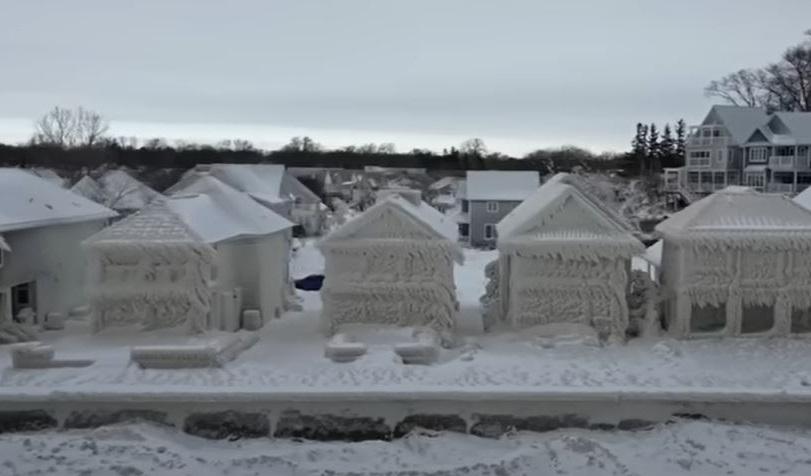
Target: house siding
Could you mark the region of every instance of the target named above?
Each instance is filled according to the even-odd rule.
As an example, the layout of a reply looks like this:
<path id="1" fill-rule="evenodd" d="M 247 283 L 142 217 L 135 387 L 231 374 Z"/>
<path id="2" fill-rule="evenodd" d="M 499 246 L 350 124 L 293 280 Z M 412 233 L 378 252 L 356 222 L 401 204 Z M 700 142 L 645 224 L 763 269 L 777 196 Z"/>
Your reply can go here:
<path id="1" fill-rule="evenodd" d="M 40 323 L 47 313 L 58 312 L 66 315 L 73 308 L 86 304 L 86 259 L 80 243 L 103 228 L 106 220 L 98 220 L 88 222 L 40 227 L 3 233 L 4 237 L 13 251 L 4 255 L 4 264 L 0 269 L 0 292 L 9 292 L 10 287 L 27 282 L 36 282 L 35 294 L 37 318 Z"/>
<path id="2" fill-rule="evenodd" d="M 485 238 L 485 224 L 491 224 L 496 225 L 499 221 L 521 203 L 521 201 L 496 201 L 499 205 L 497 212 L 488 212 L 487 207 L 488 201 L 478 200 L 469 201 L 470 232 L 469 230 L 470 241 L 470 245 L 476 247 L 493 247 L 496 243 L 495 239 L 490 240 Z"/>

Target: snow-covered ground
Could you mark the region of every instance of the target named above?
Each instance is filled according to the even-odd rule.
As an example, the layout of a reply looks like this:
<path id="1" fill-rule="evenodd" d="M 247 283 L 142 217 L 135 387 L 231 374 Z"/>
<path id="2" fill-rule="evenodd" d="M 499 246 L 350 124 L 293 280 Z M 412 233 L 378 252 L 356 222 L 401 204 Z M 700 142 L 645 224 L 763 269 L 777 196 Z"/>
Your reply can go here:
<path id="1" fill-rule="evenodd" d="M 459 339 L 456 348 L 442 350 L 438 363 L 429 366 L 403 365 L 390 345 L 371 346 L 368 353 L 353 363 L 334 363 L 324 357 L 325 336 L 319 331 L 319 293 L 302 292 L 305 311 L 286 315 L 261 329 L 261 341 L 222 369 L 144 370 L 128 362 L 131 345 L 183 343 L 193 340 L 179 332 L 140 332 L 129 329 L 111 329 L 93 336 L 86 322 L 72 322 L 66 331 L 42 332 L 42 340 L 53 345 L 59 358 L 96 358 L 96 363 L 89 367 L 36 370 L 12 370 L 8 347 L 0 349 L 0 394 L 47 394 L 53 392 L 173 392 L 216 393 L 235 391 L 327 393 L 379 391 L 384 392 L 543 392 L 560 391 L 591 392 L 661 392 L 682 394 L 692 392 L 755 392 L 776 394 L 811 395 L 811 339 L 716 339 L 688 341 L 635 339 L 624 345 L 600 347 L 572 341 L 553 342 L 530 334 L 506 331 L 482 334 L 478 299 L 484 288 L 483 266 L 495 256 L 495 252 L 465 250 L 466 262 L 455 270 L 462 311 Z M 324 261 L 309 241 L 296 254 L 291 273 L 295 278 L 320 271 Z"/>
<path id="2" fill-rule="evenodd" d="M 192 475 L 196 476 L 247 475 L 301 476 L 306 475 L 467 475 L 507 475 L 511 476 L 553 474 L 574 476 L 609 475 L 811 475 L 811 431 L 693 421 L 660 426 L 646 432 L 610 432 L 570 430 L 541 433 L 518 433 L 496 440 L 451 433 L 413 434 L 391 442 L 327 443 L 264 439 L 214 442 L 191 436 L 166 428 L 142 424 L 103 427 L 98 429 L 0 435 L 0 474 L 21 476 L 36 475 Z"/>

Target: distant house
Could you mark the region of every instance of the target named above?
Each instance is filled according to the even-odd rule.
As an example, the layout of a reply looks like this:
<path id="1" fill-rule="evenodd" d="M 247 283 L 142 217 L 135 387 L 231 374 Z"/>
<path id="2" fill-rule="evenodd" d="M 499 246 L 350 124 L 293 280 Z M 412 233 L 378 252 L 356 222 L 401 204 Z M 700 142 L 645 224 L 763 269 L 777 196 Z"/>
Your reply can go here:
<path id="1" fill-rule="evenodd" d="M 682 190 L 687 193 L 702 196 L 725 188 L 729 185 L 744 185 L 764 192 L 794 194 L 799 193 L 811 185 L 811 112 L 776 112 L 769 115 L 765 109 L 734 106 L 713 106 L 700 125 L 691 127 L 685 146 L 685 167 L 665 170 L 665 189 L 670 192 Z"/>
<path id="2" fill-rule="evenodd" d="M 509 213 L 540 186 L 540 179 L 537 171 L 468 171 L 465 183 L 459 190 L 460 212 L 457 219 L 460 241 L 476 247 L 494 247 L 497 239 L 496 224 Z"/>
<path id="3" fill-rule="evenodd" d="M 696 202 L 657 225 L 656 229 L 662 236 L 660 280 L 663 291 L 663 314 L 670 334 L 676 337 L 726 336 L 758 336 L 800 334 L 811 335 L 811 212 L 781 195 L 760 193 L 748 188 L 736 186 L 724 189 Z"/>
<path id="4" fill-rule="evenodd" d="M 455 226 L 453 222 L 421 200 L 418 193 L 384 193 L 378 202 L 325 237 L 318 245 L 325 257 L 325 281 L 321 293 L 323 304 L 323 317 L 329 331 L 334 333 L 342 324 L 359 323 L 384 324 L 399 326 L 427 326 L 442 331 L 453 330 L 459 303 L 456 298 L 453 271 L 455 262 L 462 262 L 463 256 L 457 243 Z"/>
<path id="5" fill-rule="evenodd" d="M 11 168 L 0 168 L 0 321 L 16 317 L 25 307 L 35 311 L 35 320 L 41 323 L 48 313 L 60 313 L 64 316 L 72 309 L 85 304 L 85 262 L 80 243 L 85 239 L 103 228 L 107 221 L 117 214 L 113 211 L 62 188 L 53 182 L 38 177 L 24 170 Z"/>
<path id="6" fill-rule="evenodd" d="M 134 212 L 143 208 L 154 200 L 162 197 L 162 195 L 134 177 L 124 169 L 117 169 L 107 171 L 98 179 L 98 183 L 104 191 L 106 205 L 122 214 L 128 214 Z"/>
<path id="7" fill-rule="evenodd" d="M 436 181 L 429 185 L 426 195 L 427 201 L 433 206 L 442 212 L 446 212 L 457 206 L 458 199 L 457 192 L 462 178 L 450 176 L 444 177 Z"/>
<path id="8" fill-rule="evenodd" d="M 189 184 L 187 188 L 100 232 L 89 239 L 85 245 L 94 265 L 92 306 L 97 330 L 110 325 L 140 323 L 146 327 L 166 327 L 185 325 L 192 331 L 211 329 L 236 330 L 240 325 L 243 310 L 259 310 L 263 323 L 278 316 L 285 310 L 291 291 L 288 270 L 292 223 L 214 177 L 208 176 Z"/>
<path id="9" fill-rule="evenodd" d="M 299 229 L 298 233 L 306 235 L 319 235 L 325 224 L 325 207 L 318 196 L 292 175 L 286 172 L 283 165 L 267 164 L 207 164 L 200 165 L 186 173 L 178 183 L 168 189 L 166 193 L 171 194 L 183 190 L 196 181 L 199 177 L 208 175 L 213 176 L 237 190 L 247 194 L 257 202 L 294 222 Z"/>
<path id="10" fill-rule="evenodd" d="M 604 338 L 624 339 L 629 317 L 626 298 L 631 258 L 645 249 L 634 236 L 630 228 L 617 214 L 602 205 L 590 195 L 575 177 L 559 173 L 535 191 L 498 224 L 499 239 L 498 244 L 499 258 L 490 278 L 496 281 L 496 287 L 490 286 L 491 295 L 485 297 L 489 325 L 500 319 L 517 328 L 549 324 L 564 324 L 591 327 Z"/>

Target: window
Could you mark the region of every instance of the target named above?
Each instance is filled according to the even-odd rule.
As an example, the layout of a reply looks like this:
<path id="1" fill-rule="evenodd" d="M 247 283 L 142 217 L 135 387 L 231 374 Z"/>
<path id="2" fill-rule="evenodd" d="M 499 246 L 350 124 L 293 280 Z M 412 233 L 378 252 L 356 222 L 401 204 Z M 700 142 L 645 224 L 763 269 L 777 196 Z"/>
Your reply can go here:
<path id="1" fill-rule="evenodd" d="M 700 173 L 701 179 L 701 183 L 707 184 L 713 182 L 713 173 L 711 172 L 702 172 Z"/>
<path id="2" fill-rule="evenodd" d="M 699 177 L 699 173 L 697 172 L 688 172 L 687 175 L 687 179 L 688 183 L 693 184 L 698 184 Z"/>
<path id="3" fill-rule="evenodd" d="M 488 201 L 486 205 L 487 208 L 487 212 L 491 213 L 495 213 L 499 211 L 499 203 L 494 201 Z"/>
<path id="4" fill-rule="evenodd" d="M 726 303 L 718 305 L 711 305 L 709 304 L 702 306 L 695 304 L 692 306 L 690 323 L 690 333 L 701 333 L 718 332 L 722 330 L 726 327 Z"/>
<path id="5" fill-rule="evenodd" d="M 755 174 L 746 174 L 746 185 L 752 187 L 763 187 L 765 183 L 765 174 L 759 173 Z"/>
<path id="6" fill-rule="evenodd" d="M 496 238 L 496 232 L 495 225 L 493 224 L 485 224 L 484 227 L 484 235 L 485 239 L 490 240 L 492 240 Z"/>
<path id="7" fill-rule="evenodd" d="M 464 213 L 468 213 L 469 211 L 469 201 L 467 200 L 462 200 L 461 203 L 461 212 Z"/>
<path id="8" fill-rule="evenodd" d="M 710 167 L 711 151 L 703 150 L 698 151 L 690 151 L 688 155 L 687 165 L 693 167 Z"/>
<path id="9" fill-rule="evenodd" d="M 766 305 L 744 305 L 742 310 L 741 333 L 744 334 L 759 333 L 769 331 L 774 325 L 774 307 Z"/>
<path id="10" fill-rule="evenodd" d="M 762 163 L 767 161 L 768 155 L 768 151 L 766 147 L 754 147 L 749 150 L 749 162 L 758 162 Z"/>
<path id="11" fill-rule="evenodd" d="M 725 176 L 724 178 L 725 173 L 723 172 L 715 172 L 713 176 L 714 178 L 713 182 L 717 185 L 723 185 L 725 180 Z"/>
<path id="12" fill-rule="evenodd" d="M 779 156 L 793 156 L 794 154 L 794 147 L 788 146 L 780 146 L 782 147 L 777 147 L 774 155 Z"/>
<path id="13" fill-rule="evenodd" d="M 460 237 L 468 237 L 469 235 L 469 224 L 465 223 L 461 223 L 458 225 L 458 229 Z"/>

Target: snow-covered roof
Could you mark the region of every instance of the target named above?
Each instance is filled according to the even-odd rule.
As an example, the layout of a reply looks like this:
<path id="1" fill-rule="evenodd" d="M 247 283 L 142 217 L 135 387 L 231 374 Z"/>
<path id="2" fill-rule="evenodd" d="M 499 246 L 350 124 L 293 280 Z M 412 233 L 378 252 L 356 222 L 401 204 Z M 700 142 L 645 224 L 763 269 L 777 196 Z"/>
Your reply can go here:
<path id="1" fill-rule="evenodd" d="M 466 180 L 465 197 L 468 200 L 522 201 L 534 192 L 541 185 L 538 171 L 526 170 L 528 171 L 468 171 Z"/>
<path id="2" fill-rule="evenodd" d="M 811 187 L 805 189 L 805 190 L 794 197 L 793 201 L 806 209 L 811 210 Z"/>
<path id="3" fill-rule="evenodd" d="M 157 198 L 162 197 L 162 195 L 148 186 L 138 180 L 121 168 L 114 170 L 110 170 L 100 177 L 98 182 L 104 190 L 106 203 L 112 208 L 118 210 L 139 210 Z"/>
<path id="4" fill-rule="evenodd" d="M 769 117 L 765 109 L 761 108 L 746 107 L 726 105 L 714 105 L 705 119 L 704 124 L 708 124 L 715 116 L 724 125 L 735 143 L 740 144 L 744 144 L 755 130 L 766 123 Z"/>
<path id="5" fill-rule="evenodd" d="M 499 237 L 498 244 L 499 249 L 510 250 L 517 247 L 526 248 L 530 247 L 549 254 L 560 254 L 564 252 L 570 255 L 587 258 L 596 258 L 607 255 L 614 256 L 631 256 L 642 251 L 642 245 L 632 234 L 624 222 L 618 221 L 614 215 L 609 213 L 561 176 L 548 181 L 502 219 L 497 228 Z"/>
<path id="6" fill-rule="evenodd" d="M 592 191 L 592 188 L 586 180 L 574 174 L 566 173 L 558 173 L 551 177 L 548 181 L 554 181 L 567 184 L 573 186 L 582 194 L 589 199 L 590 203 L 600 208 L 602 212 L 628 231 L 633 233 L 634 229 L 628 222 L 619 212 L 606 204 L 597 194 Z"/>
<path id="7" fill-rule="evenodd" d="M 269 209 L 258 204 L 246 194 L 235 189 L 213 176 L 201 176 L 194 182 L 188 185 L 184 191 L 171 196 L 167 201 L 167 206 L 175 213 L 206 242 L 214 243 L 246 237 L 268 235 L 295 226 L 291 222 Z"/>
<path id="8" fill-rule="evenodd" d="M 657 267 L 661 267 L 662 256 L 663 250 L 663 240 L 658 240 L 652 245 L 646 248 L 645 252 L 641 256 L 641 258 L 653 265 Z"/>
<path id="9" fill-rule="evenodd" d="M 429 190 L 436 191 L 448 187 L 456 186 L 460 177 L 448 176 L 440 179 L 436 181 L 429 185 Z"/>
<path id="10" fill-rule="evenodd" d="M 781 195 L 760 193 L 750 188 L 738 186 L 730 186 L 696 202 L 657 225 L 656 230 L 667 237 L 693 239 L 705 239 L 709 242 L 745 242 L 749 244 L 765 244 L 767 240 L 784 239 L 796 243 L 804 240 L 811 247 L 811 212 L 793 201 Z"/>
<path id="11" fill-rule="evenodd" d="M 36 167 L 29 170 L 39 177 L 50 182 L 51 182 L 60 187 L 65 187 L 67 183 L 65 179 L 58 174 L 53 170 L 46 168 Z"/>
<path id="12" fill-rule="evenodd" d="M 811 113 L 807 112 L 777 112 L 772 116 L 777 118 L 789 129 L 790 133 L 786 134 L 797 143 L 807 144 L 811 142 Z"/>
<path id="13" fill-rule="evenodd" d="M 119 243 L 127 242 L 150 243 L 204 243 L 203 239 L 190 228 L 178 214 L 171 210 L 163 199 L 153 202 L 143 209 L 117 222 L 93 235 L 85 241 L 86 244 Z"/>
<path id="14" fill-rule="evenodd" d="M 85 175 L 71 187 L 71 191 L 88 199 L 98 203 L 103 203 L 105 200 L 105 192 L 98 182 L 88 175 Z"/>
<path id="15" fill-rule="evenodd" d="M 22 169 L 12 168 L 0 168 L 0 232 L 44 226 L 105 219 L 116 216 L 115 212 L 109 209 Z"/>
<path id="16" fill-rule="evenodd" d="M 10 251 L 12 251 L 9 245 L 8 244 L 4 239 L 2 235 L 0 235 L 0 251 L 12 252 Z"/>
<path id="17" fill-rule="evenodd" d="M 338 228 L 334 230 L 322 240 L 322 244 L 337 240 L 348 239 L 361 230 L 387 209 L 393 208 L 400 212 L 404 213 L 415 221 L 424 230 L 438 239 L 447 240 L 457 247 L 457 227 L 454 221 L 423 201 L 416 205 L 398 195 L 389 195 L 379 201 L 359 215 L 354 217 Z"/>

